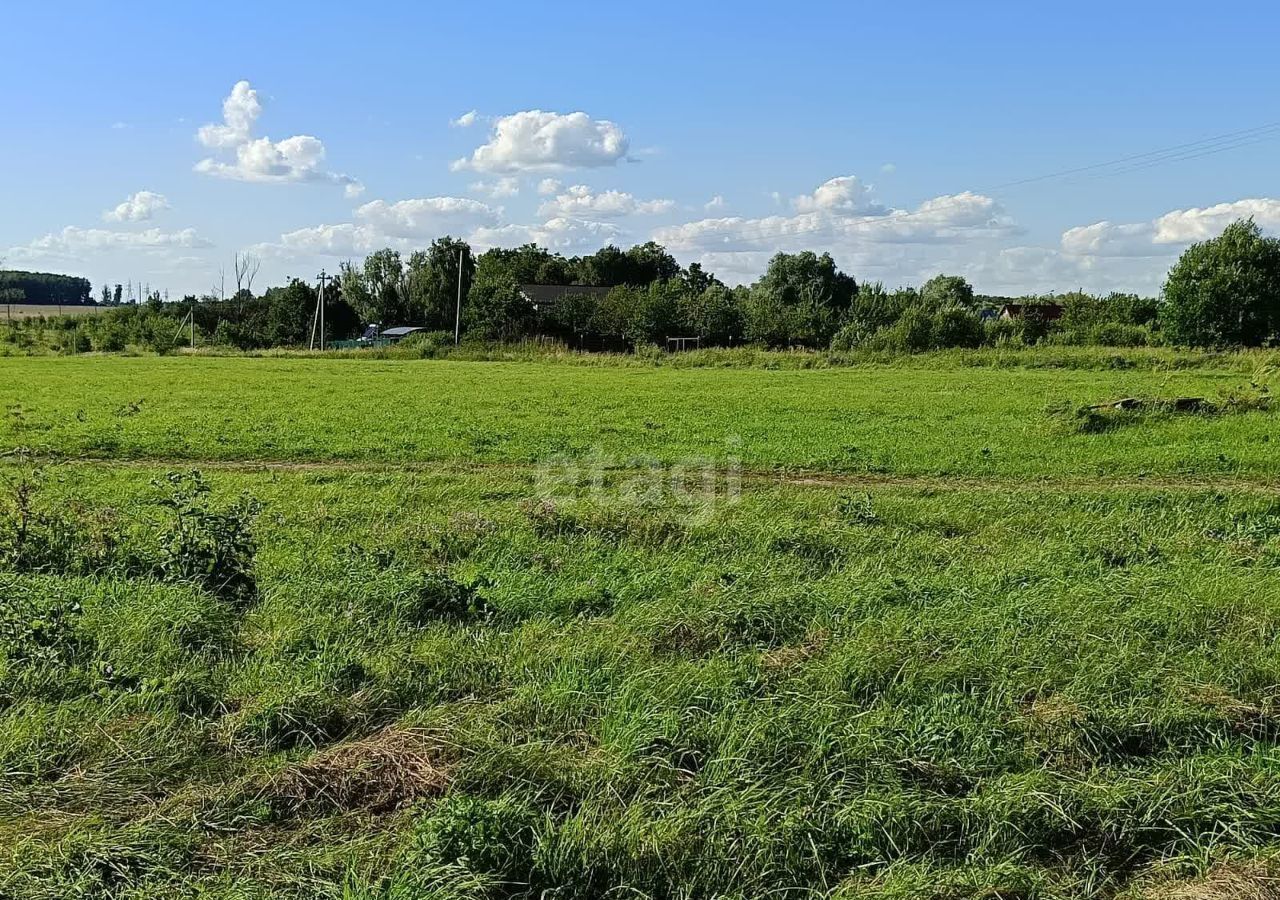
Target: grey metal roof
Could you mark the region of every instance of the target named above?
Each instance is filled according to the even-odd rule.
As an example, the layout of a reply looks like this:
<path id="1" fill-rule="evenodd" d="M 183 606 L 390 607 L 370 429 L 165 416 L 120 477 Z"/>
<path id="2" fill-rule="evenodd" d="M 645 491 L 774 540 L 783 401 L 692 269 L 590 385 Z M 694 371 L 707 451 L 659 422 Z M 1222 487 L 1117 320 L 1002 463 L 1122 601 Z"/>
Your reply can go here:
<path id="1" fill-rule="evenodd" d="M 380 333 L 380 337 L 403 337 L 416 332 L 424 330 L 422 327 L 412 326 L 401 326 L 391 328 L 384 330 Z"/>

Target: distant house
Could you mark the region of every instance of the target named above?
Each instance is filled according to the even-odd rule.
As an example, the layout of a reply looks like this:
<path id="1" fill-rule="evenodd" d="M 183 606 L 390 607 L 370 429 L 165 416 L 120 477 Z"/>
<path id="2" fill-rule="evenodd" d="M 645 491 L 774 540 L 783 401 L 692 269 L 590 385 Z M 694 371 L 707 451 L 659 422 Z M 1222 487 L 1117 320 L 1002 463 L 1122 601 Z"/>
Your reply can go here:
<path id="1" fill-rule="evenodd" d="M 547 285 L 523 284 L 518 287 L 523 295 L 538 312 L 546 312 L 552 309 L 563 299 L 570 296 L 590 296 L 602 299 L 612 288 L 608 286 L 576 285 Z"/>
<path id="2" fill-rule="evenodd" d="M 1029 316 L 1039 318 L 1046 321 L 1053 321 L 1059 319 L 1063 314 L 1064 308 L 1061 304 L 1048 303 L 1022 304 L 1018 303 L 1009 303 L 1002 306 L 998 318 L 1007 320 L 1024 318 Z"/>
<path id="3" fill-rule="evenodd" d="M 416 326 L 400 326 L 383 330 L 378 334 L 378 338 L 391 343 L 395 343 L 412 334 L 426 330 L 422 327 Z"/>

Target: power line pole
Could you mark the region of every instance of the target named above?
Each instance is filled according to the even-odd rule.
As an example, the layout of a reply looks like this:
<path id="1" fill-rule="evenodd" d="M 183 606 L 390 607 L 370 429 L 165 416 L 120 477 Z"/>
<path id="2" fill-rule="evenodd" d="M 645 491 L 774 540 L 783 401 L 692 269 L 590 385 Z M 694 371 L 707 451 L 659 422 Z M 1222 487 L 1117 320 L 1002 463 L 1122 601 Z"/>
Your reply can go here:
<path id="1" fill-rule="evenodd" d="M 458 252 L 458 270 L 457 299 L 455 315 L 455 345 L 460 344 L 460 317 L 462 293 L 463 265 L 463 258 L 464 250 L 460 248 Z"/>
<path id="2" fill-rule="evenodd" d="M 193 296 L 191 311 L 190 310 L 191 326 L 190 336 L 191 344 L 191 349 L 194 351 L 196 347 L 196 325 L 195 321 L 196 303 L 197 302 Z"/>
<path id="3" fill-rule="evenodd" d="M 324 296 L 326 283 L 330 278 L 323 269 L 318 277 L 320 286 L 318 299 L 319 313 L 320 349 L 323 352 L 325 348 L 325 319 L 324 321 L 325 305 Z"/>

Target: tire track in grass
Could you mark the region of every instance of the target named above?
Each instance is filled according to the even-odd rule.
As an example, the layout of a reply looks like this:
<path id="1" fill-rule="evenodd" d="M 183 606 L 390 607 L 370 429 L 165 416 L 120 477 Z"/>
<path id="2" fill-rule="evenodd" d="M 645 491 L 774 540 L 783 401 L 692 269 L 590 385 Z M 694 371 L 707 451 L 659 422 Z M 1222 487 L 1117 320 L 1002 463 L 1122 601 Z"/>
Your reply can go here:
<path id="1" fill-rule="evenodd" d="M 718 469 L 721 478 L 729 474 L 754 488 L 774 486 L 823 489 L 893 487 L 965 491 L 1061 492 L 1066 491 L 1203 491 L 1224 490 L 1280 493 L 1280 477 L 1179 475 L 1097 476 L 1043 476 L 1039 477 L 864 473 L 814 470 Z M 334 459 L 330 460 L 206 459 L 187 457 L 131 457 L 127 458 L 39 456 L 10 452 L 0 456 L 0 467 L 15 467 L 23 464 L 121 469 L 199 469 L 212 472 L 255 473 L 422 474 L 457 475 L 498 473 L 534 475 L 544 468 L 542 463 L 509 461 L 493 462 L 449 460 L 388 462 Z M 605 478 L 619 478 L 651 471 L 643 467 L 605 467 Z"/>

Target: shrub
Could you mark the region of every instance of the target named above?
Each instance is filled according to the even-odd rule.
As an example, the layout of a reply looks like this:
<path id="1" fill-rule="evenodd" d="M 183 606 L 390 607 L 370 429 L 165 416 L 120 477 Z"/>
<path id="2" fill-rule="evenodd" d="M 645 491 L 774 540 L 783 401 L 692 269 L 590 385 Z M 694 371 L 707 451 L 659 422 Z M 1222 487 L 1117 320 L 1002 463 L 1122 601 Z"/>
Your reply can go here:
<path id="1" fill-rule="evenodd" d="M 161 577 L 172 580 L 195 580 L 216 595 L 236 601 L 250 600 L 256 593 L 253 565 L 256 545 L 252 532 L 252 523 L 260 509 L 259 503 L 245 496 L 224 512 L 209 507 L 209 488 L 197 471 L 189 474 L 171 473 L 167 476 L 168 495 L 160 503 L 173 514 L 173 519 L 162 532 L 157 569 Z"/>
<path id="2" fill-rule="evenodd" d="M 965 308 L 957 306 L 947 306 L 933 314 L 932 333 L 933 346 L 939 348 L 976 348 L 982 344 L 985 336 L 982 321 L 976 314 Z"/>
<path id="3" fill-rule="evenodd" d="M 447 331 L 438 330 L 414 333 L 400 342 L 399 348 L 406 351 L 415 352 L 422 358 L 427 359 L 436 358 L 447 354 L 454 346 L 454 335 Z"/>

